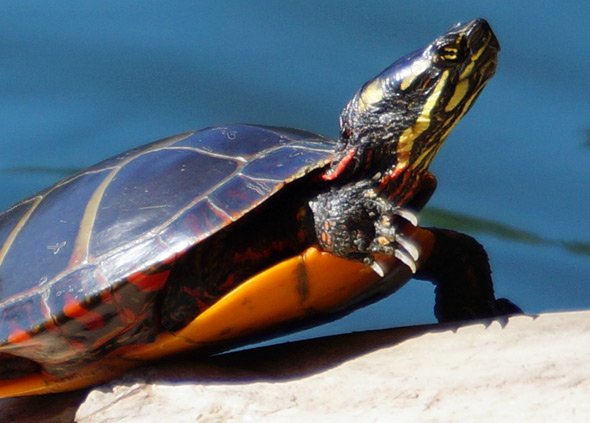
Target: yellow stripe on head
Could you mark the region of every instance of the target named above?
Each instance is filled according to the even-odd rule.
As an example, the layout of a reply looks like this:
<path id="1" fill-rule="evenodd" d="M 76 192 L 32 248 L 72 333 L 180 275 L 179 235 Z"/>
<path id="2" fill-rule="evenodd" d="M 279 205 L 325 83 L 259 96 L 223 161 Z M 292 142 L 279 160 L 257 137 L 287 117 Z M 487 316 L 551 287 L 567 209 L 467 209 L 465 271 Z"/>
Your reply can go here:
<path id="1" fill-rule="evenodd" d="M 431 114 L 434 107 L 438 104 L 439 98 L 445 85 L 449 74 L 446 70 L 441 76 L 439 81 L 425 103 L 421 111 L 414 124 L 405 129 L 400 136 L 396 151 L 398 161 L 395 170 L 401 170 L 409 165 L 410 156 L 416 139 L 429 128 L 431 121 Z"/>
<path id="2" fill-rule="evenodd" d="M 408 75 L 403 78 L 400 84 L 400 88 L 403 92 L 410 86 L 415 79 L 431 66 L 430 61 L 423 58 L 415 61 L 409 68 Z"/>
<path id="3" fill-rule="evenodd" d="M 381 80 L 378 78 L 365 86 L 362 90 L 359 97 L 359 110 L 362 112 L 368 108 L 380 102 L 383 98 L 384 94 L 383 90 L 381 86 Z"/>
<path id="4" fill-rule="evenodd" d="M 449 112 L 453 110 L 463 99 L 467 93 L 469 88 L 469 80 L 466 79 L 459 82 L 456 86 L 454 92 L 452 96 L 445 107 L 445 112 Z"/>

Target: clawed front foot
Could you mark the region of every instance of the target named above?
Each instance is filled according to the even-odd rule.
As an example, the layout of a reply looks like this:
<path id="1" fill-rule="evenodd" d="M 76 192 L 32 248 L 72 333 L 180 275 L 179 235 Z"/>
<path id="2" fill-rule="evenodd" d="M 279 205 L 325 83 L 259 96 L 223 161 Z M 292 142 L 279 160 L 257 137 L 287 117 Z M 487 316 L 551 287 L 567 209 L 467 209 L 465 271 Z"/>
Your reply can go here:
<path id="1" fill-rule="evenodd" d="M 416 214 L 412 210 L 401 208 L 394 208 L 390 214 L 383 214 L 379 220 L 375 223 L 375 229 L 376 235 L 369 249 L 371 253 L 395 257 L 407 266 L 414 274 L 417 270 L 417 264 L 420 254 L 419 250 L 413 240 L 401 229 L 410 225 L 415 228 L 418 224 L 418 219 Z M 372 255 L 365 259 L 370 265 L 376 273 L 383 277 L 386 273 L 384 264 Z"/>
<path id="2" fill-rule="evenodd" d="M 313 214 L 317 239 L 322 249 L 339 256 L 361 261 L 371 266 L 376 273 L 382 277 L 399 263 L 391 259 L 396 258 L 407 266 L 412 273 L 416 272 L 420 253 L 418 248 L 409 236 L 418 225 L 417 215 L 412 209 L 399 207 L 379 195 L 370 181 L 365 181 L 342 188 L 338 191 L 330 191 L 319 195 L 309 203 Z"/>

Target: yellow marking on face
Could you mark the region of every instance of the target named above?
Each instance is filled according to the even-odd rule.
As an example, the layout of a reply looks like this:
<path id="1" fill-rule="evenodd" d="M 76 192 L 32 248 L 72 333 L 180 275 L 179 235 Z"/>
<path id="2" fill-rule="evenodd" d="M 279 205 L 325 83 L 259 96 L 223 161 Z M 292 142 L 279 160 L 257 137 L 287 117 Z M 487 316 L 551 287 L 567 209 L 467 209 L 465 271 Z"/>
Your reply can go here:
<path id="1" fill-rule="evenodd" d="M 369 84 L 363 88 L 361 92 L 359 97 L 360 101 L 359 107 L 361 111 L 365 110 L 369 107 L 377 103 L 383 99 L 384 92 L 381 86 L 381 81 L 378 77 Z"/>
<path id="2" fill-rule="evenodd" d="M 418 119 L 430 121 L 431 112 L 434 108 L 438 102 L 441 93 L 446 83 L 450 71 L 444 71 L 439 81 L 436 85 L 432 93 L 426 102 L 424 106 Z"/>
<path id="3" fill-rule="evenodd" d="M 404 91 L 409 87 L 416 77 L 417 76 L 412 74 L 405 78 L 404 78 L 400 84 L 400 88 L 403 92 Z"/>
<path id="4" fill-rule="evenodd" d="M 479 49 L 475 54 L 471 56 L 469 65 L 467 65 L 460 75 L 459 78 L 461 80 L 468 78 L 471 74 L 475 65 L 475 64 L 481 55 L 483 54 L 487 47 L 488 43 L 487 43 Z"/>
<path id="5" fill-rule="evenodd" d="M 460 81 L 456 86 L 453 94 L 449 101 L 445 107 L 445 111 L 448 112 L 452 111 L 461 101 L 467 93 L 469 86 L 469 80 L 465 79 Z"/>
<path id="6" fill-rule="evenodd" d="M 417 77 L 430 67 L 431 64 L 429 60 L 421 59 L 413 63 L 410 67 L 409 74 L 405 77 L 403 79 L 400 85 L 400 89 L 403 91 L 407 89 Z"/>
<path id="7" fill-rule="evenodd" d="M 485 84 L 477 90 L 471 94 L 471 95 L 464 104 L 462 109 L 456 117 L 451 118 L 452 122 L 439 137 L 439 142 L 434 145 L 432 149 L 423 151 L 420 155 L 414 162 L 414 168 L 427 168 L 432 160 L 433 159 L 451 131 L 453 130 L 456 125 L 468 111 L 471 105 L 476 98 L 478 93 L 482 90 Z"/>
<path id="8" fill-rule="evenodd" d="M 471 56 L 471 61 L 475 63 L 484 52 L 487 48 L 489 43 L 489 38 L 486 43 L 480 47 L 480 48 L 476 53 Z"/>
<path id="9" fill-rule="evenodd" d="M 414 145 L 415 140 L 425 131 L 428 129 L 431 121 L 431 112 L 438 102 L 439 98 L 446 83 L 450 71 L 445 71 L 436 85 L 432 93 L 424 105 L 420 114 L 413 125 L 404 130 L 400 137 L 397 148 L 397 152 L 398 162 L 396 166 L 396 170 L 406 168 L 409 163 L 410 154 Z"/>
<path id="10" fill-rule="evenodd" d="M 415 169 L 426 169 L 430 164 L 433 158 L 437 155 L 438 151 L 455 125 L 456 124 L 452 124 L 449 128 L 447 128 L 443 134 L 439 138 L 439 142 L 435 143 L 431 149 L 427 149 L 422 151 L 420 155 L 415 159 L 414 164 Z"/>
<path id="11" fill-rule="evenodd" d="M 469 65 L 468 64 L 460 75 L 459 78 L 461 80 L 465 79 L 470 76 L 472 72 L 475 65 L 475 61 L 472 61 Z"/>
<path id="12" fill-rule="evenodd" d="M 444 58 L 448 60 L 456 60 L 458 56 L 458 48 L 454 47 L 446 47 L 443 54 Z"/>

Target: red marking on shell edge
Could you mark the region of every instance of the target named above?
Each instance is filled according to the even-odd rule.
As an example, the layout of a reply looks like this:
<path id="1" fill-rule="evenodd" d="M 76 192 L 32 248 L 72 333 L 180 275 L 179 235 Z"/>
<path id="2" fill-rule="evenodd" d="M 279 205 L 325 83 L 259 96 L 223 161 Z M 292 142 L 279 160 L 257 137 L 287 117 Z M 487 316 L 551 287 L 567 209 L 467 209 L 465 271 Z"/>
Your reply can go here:
<path id="1" fill-rule="evenodd" d="M 12 332 L 8 337 L 8 343 L 12 344 L 16 344 L 21 343 L 27 341 L 31 339 L 31 335 L 27 332 L 21 329 L 17 329 Z"/>
<path id="2" fill-rule="evenodd" d="M 86 309 L 82 304 L 74 299 L 71 295 L 67 295 L 65 299 L 65 304 L 63 308 L 63 312 L 66 317 L 77 320 L 87 328 L 91 330 L 103 327 L 105 323 L 102 315 L 91 310 Z"/>
<path id="3" fill-rule="evenodd" d="M 352 148 L 342 159 L 335 168 L 332 168 L 322 175 L 322 179 L 326 181 L 331 181 L 335 179 L 342 174 L 342 173 L 349 165 L 356 153 L 356 148 Z"/>
<path id="4" fill-rule="evenodd" d="M 128 277 L 128 281 L 142 291 L 152 292 L 161 290 L 167 282 L 170 272 L 170 270 L 165 270 L 160 272 L 152 274 L 148 274 L 140 272 L 137 273 Z"/>
<path id="5" fill-rule="evenodd" d="M 75 319 L 79 318 L 85 315 L 87 311 L 79 302 L 73 299 L 71 295 L 66 295 L 65 304 L 63 308 L 63 312 L 68 318 Z"/>

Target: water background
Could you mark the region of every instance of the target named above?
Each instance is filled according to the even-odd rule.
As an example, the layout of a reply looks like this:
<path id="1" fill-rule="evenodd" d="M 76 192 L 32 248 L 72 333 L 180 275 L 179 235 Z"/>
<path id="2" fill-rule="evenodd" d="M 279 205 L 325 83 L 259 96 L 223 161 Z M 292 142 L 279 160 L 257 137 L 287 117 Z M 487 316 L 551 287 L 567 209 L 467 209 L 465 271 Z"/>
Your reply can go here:
<path id="1" fill-rule="evenodd" d="M 76 171 L 123 150 L 169 135 L 216 124 L 242 122 L 302 128 L 335 137 L 339 112 L 356 89 L 400 56 L 424 46 L 455 23 L 482 16 L 488 19 L 502 44 L 499 71 L 465 119 L 456 127 L 432 167 L 440 185 L 424 216 L 425 222 L 467 231 L 484 243 L 491 258 L 498 295 L 508 297 L 529 312 L 590 309 L 590 28 L 590 3 L 584 1 L 503 3 L 479 1 L 257 1 L 105 1 L 36 1 L 0 2 L 0 178 L 2 182 L 1 209 Z M 396 295 L 337 322 L 302 335 L 307 336 L 433 322 L 433 287 L 425 282 L 411 282 Z"/>

